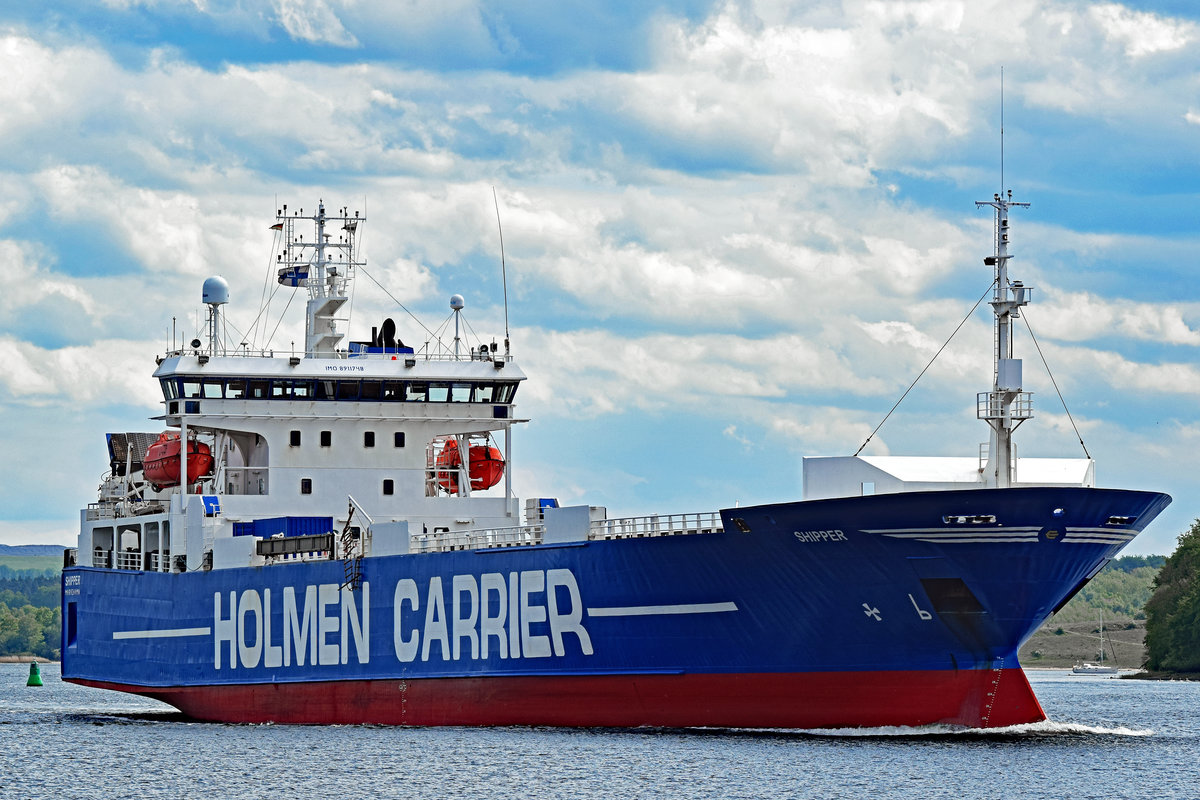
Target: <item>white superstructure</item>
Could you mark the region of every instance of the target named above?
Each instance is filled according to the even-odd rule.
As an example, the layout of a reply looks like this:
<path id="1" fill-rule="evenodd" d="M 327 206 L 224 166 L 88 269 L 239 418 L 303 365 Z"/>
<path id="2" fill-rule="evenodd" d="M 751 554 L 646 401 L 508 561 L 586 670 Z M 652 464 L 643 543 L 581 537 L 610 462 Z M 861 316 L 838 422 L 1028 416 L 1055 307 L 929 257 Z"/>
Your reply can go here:
<path id="1" fill-rule="evenodd" d="M 495 343 L 448 347 L 425 346 L 420 353 L 394 340 L 390 319 L 369 341 L 341 346 L 346 320 L 340 317 L 354 270 L 362 266 L 356 243 L 365 217 L 345 211 L 330 216 L 322 203 L 315 214 L 280 209 L 274 229 L 280 232 L 278 282 L 308 290 L 305 352 L 290 355 L 228 344 L 221 312 L 230 299 L 226 281 L 212 277 L 204 283 L 204 302 L 208 305 L 207 340 L 160 356 L 154 376 L 162 386 L 165 428 L 179 430 L 179 459 L 194 446 L 206 446 L 213 457 L 212 470 L 196 479 L 157 488 L 141 472 L 153 434 L 110 434 L 111 472 L 105 477 L 99 501 L 83 511 L 79 548 L 81 563 L 119 568 L 181 571 L 263 563 L 269 558 L 256 547 L 265 529 L 255 521 L 313 518 L 313 533 L 339 531 L 349 535 L 343 552 L 362 554 L 368 543 L 357 541 L 371 526 L 374 553 L 409 552 L 409 537 L 474 529 L 504 529 L 520 525 L 520 509 L 507 472 L 515 393 L 524 376 L 508 352 L 498 352 Z M 481 482 L 470 465 L 476 453 L 491 457 L 490 476 Z M 292 549 L 281 558 L 330 557 Z M 306 240 L 300 223 L 311 223 L 316 237 Z M 454 314 L 462 313 L 463 300 L 454 296 Z"/>

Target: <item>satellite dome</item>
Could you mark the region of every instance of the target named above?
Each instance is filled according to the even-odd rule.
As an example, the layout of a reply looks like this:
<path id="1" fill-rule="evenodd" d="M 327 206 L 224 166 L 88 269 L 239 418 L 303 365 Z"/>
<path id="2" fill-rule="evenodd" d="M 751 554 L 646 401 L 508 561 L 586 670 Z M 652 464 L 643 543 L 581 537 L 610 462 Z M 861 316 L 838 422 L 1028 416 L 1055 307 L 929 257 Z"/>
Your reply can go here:
<path id="1" fill-rule="evenodd" d="M 229 287 L 225 279 L 219 276 L 213 276 L 204 281 L 202 292 L 202 302 L 210 305 L 227 304 L 229 300 Z"/>
<path id="2" fill-rule="evenodd" d="M 454 294 L 450 300 L 450 305 L 452 309 L 457 311 L 462 309 L 465 305 L 464 298 L 458 294 Z"/>

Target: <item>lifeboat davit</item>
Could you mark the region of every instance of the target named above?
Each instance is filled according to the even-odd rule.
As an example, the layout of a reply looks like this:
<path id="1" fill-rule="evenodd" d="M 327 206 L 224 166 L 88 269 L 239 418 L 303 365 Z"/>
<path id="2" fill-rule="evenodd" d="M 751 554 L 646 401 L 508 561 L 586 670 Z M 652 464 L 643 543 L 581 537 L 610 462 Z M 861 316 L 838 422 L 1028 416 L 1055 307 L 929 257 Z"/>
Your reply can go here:
<path id="1" fill-rule="evenodd" d="M 473 444 L 468 449 L 468 474 L 470 478 L 470 487 L 472 491 L 480 491 L 495 486 L 503 476 L 505 463 L 498 448 L 489 444 Z M 452 494 L 459 494 L 459 469 L 461 462 L 460 450 L 456 441 L 450 440 L 443 446 L 436 459 L 437 483 L 443 489 Z"/>
<path id="2" fill-rule="evenodd" d="M 143 473 L 146 480 L 150 482 L 156 491 L 164 487 L 180 485 L 180 437 L 178 433 L 165 432 L 160 434 L 157 440 L 148 447 L 143 462 Z M 209 446 L 202 442 L 189 438 L 188 453 L 188 478 L 189 482 L 212 473 L 214 460 Z"/>

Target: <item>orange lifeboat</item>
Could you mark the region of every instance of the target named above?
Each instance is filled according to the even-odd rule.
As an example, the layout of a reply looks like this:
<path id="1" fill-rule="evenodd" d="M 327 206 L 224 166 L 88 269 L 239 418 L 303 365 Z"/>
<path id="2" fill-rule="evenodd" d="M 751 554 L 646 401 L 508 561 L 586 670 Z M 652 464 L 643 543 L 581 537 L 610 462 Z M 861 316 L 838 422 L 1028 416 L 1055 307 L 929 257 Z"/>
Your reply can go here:
<path id="1" fill-rule="evenodd" d="M 154 443 L 148 447 L 143 462 L 143 473 L 146 480 L 150 482 L 156 491 L 164 487 L 180 485 L 180 437 L 178 433 L 162 432 Z M 189 482 L 212 473 L 214 460 L 209 446 L 189 437 L 188 454 L 188 478 Z"/>
<path id="2" fill-rule="evenodd" d="M 470 478 L 470 487 L 472 491 L 480 491 L 495 486 L 503 476 L 505 463 L 498 448 L 489 444 L 473 444 L 468 449 L 468 474 Z M 452 494 L 459 494 L 459 469 L 461 462 L 460 450 L 456 441 L 450 438 L 443 446 L 436 459 L 437 484 L 443 489 Z"/>

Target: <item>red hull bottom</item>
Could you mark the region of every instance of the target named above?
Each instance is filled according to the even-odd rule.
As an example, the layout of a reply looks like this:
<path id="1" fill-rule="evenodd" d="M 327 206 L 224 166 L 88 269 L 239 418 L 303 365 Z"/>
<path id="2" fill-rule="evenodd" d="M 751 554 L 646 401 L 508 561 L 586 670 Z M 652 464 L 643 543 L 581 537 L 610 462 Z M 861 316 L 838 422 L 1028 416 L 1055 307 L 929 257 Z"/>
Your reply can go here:
<path id="1" fill-rule="evenodd" d="M 436 725 L 614 727 L 842 728 L 948 724 L 972 728 L 993 728 L 1045 720 L 1045 716 L 1021 668 L 991 670 L 517 677 L 460 678 L 226 685 L 157 688 L 81 679 L 70 682 L 143 695 L 170 704 L 194 719 L 243 723 Z"/>

